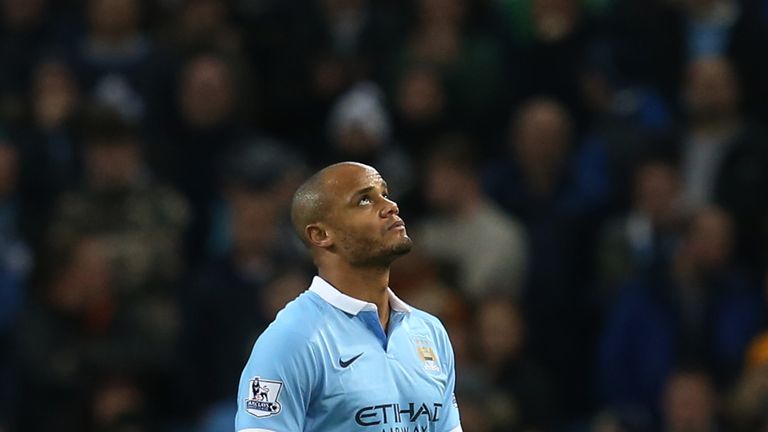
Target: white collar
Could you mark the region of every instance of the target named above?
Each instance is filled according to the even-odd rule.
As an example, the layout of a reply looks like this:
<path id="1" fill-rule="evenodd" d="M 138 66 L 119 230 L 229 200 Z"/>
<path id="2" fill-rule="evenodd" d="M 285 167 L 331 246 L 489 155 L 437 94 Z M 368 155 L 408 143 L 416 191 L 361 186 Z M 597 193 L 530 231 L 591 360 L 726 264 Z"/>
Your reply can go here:
<path id="1" fill-rule="evenodd" d="M 324 300 L 331 305 L 341 310 L 350 314 L 355 315 L 364 310 L 369 310 L 378 311 L 375 304 L 367 302 L 354 298 L 343 293 L 319 276 L 315 276 L 308 290 L 317 294 Z M 396 296 L 390 288 L 387 289 L 390 305 L 392 309 L 399 312 L 410 313 L 412 308 Z"/>

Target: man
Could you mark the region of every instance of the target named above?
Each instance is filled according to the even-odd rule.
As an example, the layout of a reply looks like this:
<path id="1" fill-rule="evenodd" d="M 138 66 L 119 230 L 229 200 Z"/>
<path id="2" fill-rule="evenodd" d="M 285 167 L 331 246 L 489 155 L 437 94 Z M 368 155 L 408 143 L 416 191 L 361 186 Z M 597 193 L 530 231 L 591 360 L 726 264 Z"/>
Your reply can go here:
<path id="1" fill-rule="evenodd" d="M 396 203 L 389 199 L 386 183 L 375 169 L 358 163 L 345 162 L 326 167 L 307 180 L 294 195 L 291 216 L 296 231 L 311 253 L 319 274 L 306 291 L 288 305 L 258 339 L 241 377 L 237 402 L 236 429 L 241 432 L 360 431 L 415 431 L 460 432 L 459 412 L 454 397 L 454 357 L 445 329 L 437 319 L 404 303 L 388 287 L 391 264 L 396 258 L 409 252 L 412 246 Z M 255 383 L 269 391 L 253 391 Z"/>

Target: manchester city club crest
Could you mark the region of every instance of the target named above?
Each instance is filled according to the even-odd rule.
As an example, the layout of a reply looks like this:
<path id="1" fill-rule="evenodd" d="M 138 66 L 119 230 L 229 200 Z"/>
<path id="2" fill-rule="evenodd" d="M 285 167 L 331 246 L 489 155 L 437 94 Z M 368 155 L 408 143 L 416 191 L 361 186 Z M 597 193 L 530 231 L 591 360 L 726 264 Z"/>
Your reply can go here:
<path id="1" fill-rule="evenodd" d="M 281 406 L 278 399 L 283 383 L 278 381 L 262 379 L 259 377 L 254 377 L 249 383 L 249 396 L 245 401 L 245 409 L 248 413 L 257 417 L 268 417 L 279 414 L 281 410 Z"/>
<path id="2" fill-rule="evenodd" d="M 440 370 L 439 362 L 432 343 L 426 336 L 413 336 L 412 341 L 425 370 L 431 372 L 439 372 Z"/>

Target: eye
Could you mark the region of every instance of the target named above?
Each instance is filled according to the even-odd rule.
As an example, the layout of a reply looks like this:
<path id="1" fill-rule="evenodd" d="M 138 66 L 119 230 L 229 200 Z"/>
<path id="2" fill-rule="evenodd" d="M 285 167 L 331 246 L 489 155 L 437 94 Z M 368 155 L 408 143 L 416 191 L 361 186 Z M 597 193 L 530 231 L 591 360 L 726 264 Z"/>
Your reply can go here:
<path id="1" fill-rule="evenodd" d="M 384 199 L 389 199 L 389 195 L 388 192 L 384 192 L 383 194 L 382 192 L 382 197 L 386 198 Z"/>
<path id="2" fill-rule="evenodd" d="M 364 196 L 358 201 L 358 205 L 363 206 L 368 205 L 372 203 L 372 201 L 369 196 Z"/>

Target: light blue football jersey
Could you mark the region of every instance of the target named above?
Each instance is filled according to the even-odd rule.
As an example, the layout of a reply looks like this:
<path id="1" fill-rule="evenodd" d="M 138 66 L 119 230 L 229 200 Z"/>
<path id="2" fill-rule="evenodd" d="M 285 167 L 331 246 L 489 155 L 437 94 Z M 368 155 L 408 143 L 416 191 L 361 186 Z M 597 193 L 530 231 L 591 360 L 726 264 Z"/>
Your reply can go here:
<path id="1" fill-rule="evenodd" d="M 309 289 L 287 305 L 256 342 L 240 379 L 237 404 L 236 430 L 240 432 L 330 432 L 334 431 L 387 432 L 461 432 L 459 413 L 453 392 L 455 384 L 453 351 L 444 328 L 437 318 L 406 304 L 389 291 L 391 311 L 388 335 L 382 330 L 375 305 L 345 295 L 319 277 L 315 277 Z"/>

